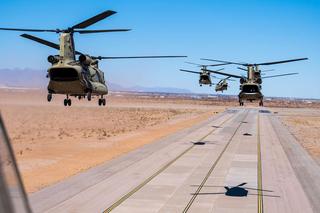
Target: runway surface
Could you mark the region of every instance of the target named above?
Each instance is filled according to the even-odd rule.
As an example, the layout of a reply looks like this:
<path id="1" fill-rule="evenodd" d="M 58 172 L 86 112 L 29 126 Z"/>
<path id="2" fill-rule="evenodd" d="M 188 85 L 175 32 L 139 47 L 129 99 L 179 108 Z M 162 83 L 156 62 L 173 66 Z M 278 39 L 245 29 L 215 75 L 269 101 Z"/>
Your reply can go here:
<path id="1" fill-rule="evenodd" d="M 320 212 L 320 168 L 274 115 L 264 108 L 258 109 L 235 108 L 231 109 L 196 126 L 176 133 L 109 162 L 68 179 L 31 195 L 30 199 L 34 212 L 135 212 L 162 212 L 166 213 L 177 212 L 235 212 L 240 213 L 261 212 Z"/>

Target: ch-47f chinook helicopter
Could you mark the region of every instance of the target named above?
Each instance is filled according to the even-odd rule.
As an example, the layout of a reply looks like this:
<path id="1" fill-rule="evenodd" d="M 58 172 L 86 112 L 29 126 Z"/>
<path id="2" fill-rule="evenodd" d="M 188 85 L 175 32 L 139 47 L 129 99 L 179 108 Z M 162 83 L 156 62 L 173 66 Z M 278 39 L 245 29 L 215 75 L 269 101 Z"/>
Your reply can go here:
<path id="1" fill-rule="evenodd" d="M 209 71 L 218 74 L 226 76 L 240 79 L 240 92 L 238 96 L 240 106 L 244 106 L 244 100 L 247 100 L 251 102 L 255 100 L 259 100 L 259 106 L 263 106 L 263 95 L 261 91 L 262 89 L 262 79 L 278 77 L 299 74 L 297 73 L 289 73 L 270 76 L 264 76 L 262 77 L 261 73 L 264 72 L 259 69 L 259 66 L 264 65 L 270 65 L 286 63 L 304 60 L 306 60 L 309 58 L 298 58 L 300 59 L 295 59 L 280 61 L 261 63 L 252 64 L 246 63 L 242 63 L 226 61 L 209 59 L 200 59 L 214 62 L 225 63 L 244 66 L 248 69 L 241 68 L 241 70 L 247 71 L 247 76 L 243 76 L 226 73 L 217 71 L 213 71 L 207 70 Z"/>
<path id="2" fill-rule="evenodd" d="M 231 78 L 230 76 L 226 78 L 220 78 L 213 76 L 216 78 L 221 80 L 216 84 L 215 91 L 218 92 L 222 92 L 228 89 L 228 81 L 234 81 L 233 79 L 229 79 Z"/>
<path id="3" fill-rule="evenodd" d="M 129 29 L 87 30 L 84 29 L 102 20 L 115 14 L 116 12 L 108 10 L 71 27 L 64 29 L 29 29 L 7 28 L 0 28 L 0 30 L 20 31 L 31 32 L 52 32 L 60 34 L 60 44 L 53 43 L 49 41 L 31 35 L 25 34 L 20 35 L 23 37 L 53 48 L 59 50 L 59 55 L 48 56 L 48 62 L 53 65 L 48 70 L 47 76 L 50 80 L 48 86 L 48 91 L 47 100 L 51 102 L 53 94 L 61 94 L 66 95 L 66 99 L 64 99 L 64 106 L 71 106 L 71 101 L 70 96 L 78 97 L 79 99 L 87 97 L 88 101 L 91 101 L 92 96 L 99 96 L 99 101 L 98 102 L 99 106 L 107 104 L 104 96 L 108 94 L 108 89 L 105 80 L 103 71 L 99 69 L 98 62 L 104 59 L 127 59 L 150 58 L 170 58 L 187 57 L 185 56 L 145 56 L 123 57 L 113 57 L 91 56 L 75 50 L 74 33 L 85 34 L 116 32 L 122 32 L 129 31 Z M 76 59 L 76 55 L 79 55 L 78 60 Z"/>
<path id="4" fill-rule="evenodd" d="M 213 85 L 210 74 L 213 72 L 207 69 L 207 67 L 222 66 L 227 64 L 229 63 L 218 64 L 208 65 L 196 64 L 198 63 L 184 62 L 190 64 L 195 65 L 201 68 L 201 70 L 200 72 L 187 70 L 183 69 L 180 69 L 180 71 L 185 72 L 197 74 L 199 75 L 199 84 L 200 86 L 205 85 L 213 86 L 211 85 Z M 223 69 L 224 68 L 217 70 L 215 71 L 222 71 Z"/>

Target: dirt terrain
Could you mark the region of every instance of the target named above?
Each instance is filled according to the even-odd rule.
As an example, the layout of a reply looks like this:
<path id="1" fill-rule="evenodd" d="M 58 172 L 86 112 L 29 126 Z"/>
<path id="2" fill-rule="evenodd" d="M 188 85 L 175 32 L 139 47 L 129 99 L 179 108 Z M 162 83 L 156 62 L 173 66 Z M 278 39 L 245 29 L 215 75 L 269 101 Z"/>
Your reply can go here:
<path id="1" fill-rule="evenodd" d="M 46 94 L 44 90 L 0 89 L 0 110 L 8 130 L 14 149 L 26 188 L 28 192 L 35 192 L 46 186 L 50 185 L 140 147 L 170 134 L 206 120 L 229 107 L 234 107 L 238 105 L 237 99 L 217 97 L 205 98 L 183 96 L 179 95 L 131 93 L 111 93 L 107 98 L 107 107 L 99 107 L 95 98 L 92 102 L 74 99 L 71 107 L 63 107 L 63 96 L 55 96 L 51 103 L 46 102 Z M 266 101 L 265 105 L 271 107 L 272 111 L 277 114 L 295 136 L 314 158 L 320 162 L 320 143 L 319 139 L 320 119 L 320 104 L 300 102 L 274 101 Z M 256 103 L 246 103 L 247 107 L 256 107 Z M 275 108 L 282 105 L 290 108 Z"/>
<path id="2" fill-rule="evenodd" d="M 193 101 L 182 98 L 178 99 L 170 97 L 120 94 L 111 94 L 107 99 L 107 107 L 98 107 L 95 99 L 91 102 L 73 99 L 73 107 L 64 107 L 62 103 L 63 97 L 55 97 L 52 103 L 46 103 L 46 95 L 43 91 L 33 90 L 0 90 L 0 109 L 9 133 L 27 191 L 34 192 L 44 187 L 62 180 L 73 175 L 107 161 L 167 135 L 188 127 L 205 120 L 226 109 L 222 106 L 216 106 L 207 101 Z"/>
<path id="3" fill-rule="evenodd" d="M 320 165 L 320 108 L 316 109 L 308 109 L 304 108 L 294 109 L 282 109 L 276 108 L 272 110 L 279 116 L 279 117 L 284 124 L 288 127 L 290 131 L 298 140 L 301 144 L 311 155 Z"/>

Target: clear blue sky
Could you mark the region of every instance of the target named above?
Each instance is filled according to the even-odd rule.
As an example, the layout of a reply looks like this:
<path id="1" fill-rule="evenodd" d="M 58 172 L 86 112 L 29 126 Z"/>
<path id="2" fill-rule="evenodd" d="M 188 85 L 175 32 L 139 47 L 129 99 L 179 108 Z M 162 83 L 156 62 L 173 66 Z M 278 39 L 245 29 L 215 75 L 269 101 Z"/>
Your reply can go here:
<path id="1" fill-rule="evenodd" d="M 104 61 L 100 63 L 101 68 L 105 70 L 107 78 L 111 82 L 127 86 L 139 85 L 152 87 L 156 86 L 186 88 L 196 92 L 210 93 L 214 94 L 213 88 L 206 87 L 200 88 L 197 82 L 198 76 L 190 74 L 179 72 L 178 68 L 197 69 L 192 66 L 184 63 L 184 61 L 200 62 L 199 58 L 205 57 L 226 60 L 232 60 L 248 62 L 260 62 L 287 59 L 299 57 L 309 57 L 310 60 L 288 64 L 283 64 L 266 67 L 277 69 L 277 73 L 292 72 L 299 72 L 301 75 L 282 78 L 265 80 L 263 84 L 263 91 L 266 96 L 282 96 L 320 98 L 320 0 L 220 0 L 163 0 L 159 1 L 141 0 L 102 0 L 36 1 L 10 0 L 1 2 L 0 13 L 0 27 L 50 28 L 55 29 L 71 26 L 107 9 L 115 10 L 119 13 L 110 18 L 93 25 L 88 29 L 121 28 L 130 28 L 134 31 L 124 33 L 81 35 L 75 35 L 77 49 L 95 55 L 115 56 L 177 54 L 188 55 L 189 59 L 130 60 Z M 0 56 L 1 60 L 0 68 L 29 68 L 46 70 L 49 65 L 46 59 L 49 54 L 56 54 L 55 50 L 19 37 L 19 32 L 4 32 L 0 32 L 1 47 Z M 51 41 L 58 42 L 57 34 L 42 33 L 30 33 Z M 227 94 L 238 94 L 239 82 L 233 82 Z M 233 67 L 226 67 L 227 72 L 241 73 Z"/>

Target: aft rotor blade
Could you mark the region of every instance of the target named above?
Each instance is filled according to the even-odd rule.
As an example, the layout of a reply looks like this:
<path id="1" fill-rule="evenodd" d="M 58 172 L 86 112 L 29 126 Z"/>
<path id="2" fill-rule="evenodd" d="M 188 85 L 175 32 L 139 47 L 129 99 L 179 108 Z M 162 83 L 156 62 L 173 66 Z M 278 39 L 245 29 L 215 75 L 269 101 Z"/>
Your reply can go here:
<path id="1" fill-rule="evenodd" d="M 118 32 L 126 32 L 132 30 L 130 29 L 112 29 L 110 30 L 74 30 L 74 32 L 77 32 L 81 34 L 97 33 L 103 33 Z"/>
<path id="2" fill-rule="evenodd" d="M 60 45 L 57 44 L 43 39 L 39 38 L 38 37 L 27 34 L 24 34 L 20 35 L 20 36 L 31 40 L 42 44 L 58 50 L 60 50 Z M 80 52 L 76 51 L 74 52 L 78 55 L 83 54 Z"/>
<path id="3" fill-rule="evenodd" d="M 271 72 L 275 71 L 275 69 L 272 69 L 268 70 L 261 70 L 261 72 Z"/>
<path id="4" fill-rule="evenodd" d="M 111 59 L 144 59 L 148 58 L 149 59 L 164 58 L 184 58 L 188 56 L 141 56 L 125 57 L 103 57 L 99 56 L 97 57 L 93 57 L 96 59 L 102 60 L 104 59 L 108 59 L 106 60 Z"/>
<path id="5" fill-rule="evenodd" d="M 201 74 L 201 72 L 192 71 L 188 70 L 180 69 L 180 71 L 185 72 L 187 72 L 197 74 Z"/>
<path id="6" fill-rule="evenodd" d="M 209 70 L 205 70 L 210 72 L 213 73 L 220 74 L 221 75 L 228 76 L 236 78 L 242 78 L 244 77 L 232 74 L 222 72 Z"/>
<path id="7" fill-rule="evenodd" d="M 298 61 L 304 60 L 308 60 L 308 58 L 297 58 L 299 59 L 284 60 L 283 61 L 269 62 L 257 64 L 254 65 L 270 65 L 277 64 L 286 63 Z"/>
<path id="8" fill-rule="evenodd" d="M 281 77 L 283 76 L 296 75 L 300 73 L 286 73 L 288 74 L 283 74 L 270 76 L 262 77 L 263 79 L 268 78 Z"/>
<path id="9" fill-rule="evenodd" d="M 240 67 L 236 67 L 239 69 L 245 71 L 249 71 L 247 69 Z"/>
<path id="10" fill-rule="evenodd" d="M 58 32 L 57 30 L 45 29 L 30 29 L 14 28 L 0 28 L 0 30 L 15 31 L 30 32 Z"/>
<path id="11" fill-rule="evenodd" d="M 107 11 L 106 11 L 97 15 L 82 22 L 78 24 L 73 26 L 72 29 L 83 29 L 96 23 L 106 18 L 115 14 L 117 13 L 114 11 L 109 10 Z"/>
<path id="12" fill-rule="evenodd" d="M 242 63 L 227 61 L 219 60 L 211 59 L 201 58 L 201 60 L 211 61 L 215 62 L 224 63 L 224 65 L 231 64 L 233 64 L 245 66 L 248 65 L 246 63 Z"/>

